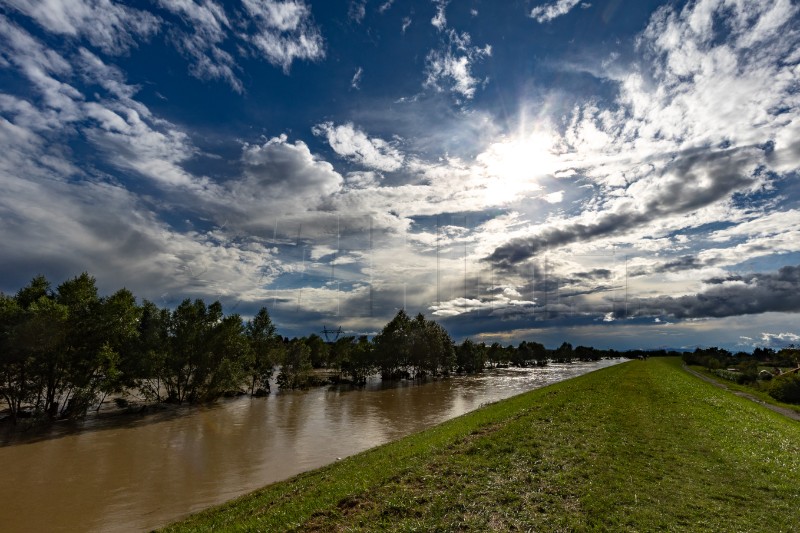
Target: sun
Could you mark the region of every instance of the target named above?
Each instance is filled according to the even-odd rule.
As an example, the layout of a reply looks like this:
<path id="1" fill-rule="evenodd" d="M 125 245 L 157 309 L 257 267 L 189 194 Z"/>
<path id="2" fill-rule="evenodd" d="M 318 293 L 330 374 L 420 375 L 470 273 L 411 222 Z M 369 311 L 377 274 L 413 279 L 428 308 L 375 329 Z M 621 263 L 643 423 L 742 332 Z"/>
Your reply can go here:
<path id="1" fill-rule="evenodd" d="M 555 173 L 560 167 L 561 162 L 556 149 L 557 137 L 548 132 L 538 130 L 522 136 L 517 136 L 493 143 L 475 159 L 482 167 L 486 196 L 489 203 L 505 203 L 542 189 L 541 180 Z"/>

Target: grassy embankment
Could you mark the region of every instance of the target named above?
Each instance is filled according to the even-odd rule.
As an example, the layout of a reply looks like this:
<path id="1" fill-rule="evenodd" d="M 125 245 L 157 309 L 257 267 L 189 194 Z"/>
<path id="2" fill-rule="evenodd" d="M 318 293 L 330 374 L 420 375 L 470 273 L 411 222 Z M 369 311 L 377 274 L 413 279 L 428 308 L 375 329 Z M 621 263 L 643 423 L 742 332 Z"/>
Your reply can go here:
<path id="1" fill-rule="evenodd" d="M 601 530 L 624 531 L 681 530 L 702 531 L 798 531 L 800 519 L 800 424 L 702 381 L 680 369 L 680 360 L 650 359 L 612 367 L 494 404 L 431 429 L 266 488 L 219 507 L 206 511 L 168 528 L 172 530 L 391 530 Z"/>
<path id="2" fill-rule="evenodd" d="M 695 365 L 691 365 L 689 368 L 711 379 L 730 390 L 746 393 L 765 403 L 792 410 L 796 412 L 800 413 L 800 405 L 782 402 L 772 397 L 762 388 L 757 384 L 745 385 L 736 383 L 732 381 L 724 379 L 705 367 Z"/>

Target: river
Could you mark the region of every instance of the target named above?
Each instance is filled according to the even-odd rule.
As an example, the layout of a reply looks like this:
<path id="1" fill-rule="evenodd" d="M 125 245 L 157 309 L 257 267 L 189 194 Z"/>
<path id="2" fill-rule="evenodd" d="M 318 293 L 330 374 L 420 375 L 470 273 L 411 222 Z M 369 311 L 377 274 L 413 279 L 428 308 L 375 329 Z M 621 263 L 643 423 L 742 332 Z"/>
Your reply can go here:
<path id="1" fill-rule="evenodd" d="M 151 415 L 134 415 L 60 425 L 31 442 L 13 443 L 0 447 L 0 530 L 6 532 L 55 531 L 134 531 L 149 530 L 260 487 L 443 422 L 489 403 L 620 362 L 614 359 L 590 363 L 578 363 L 530 369 L 494 369 L 477 376 L 459 376 L 418 385 L 408 381 L 386 386 L 375 380 L 362 389 L 323 387 L 303 392 L 279 392 L 258 400 L 246 397 L 222 401 L 208 407 L 177 409 Z"/>

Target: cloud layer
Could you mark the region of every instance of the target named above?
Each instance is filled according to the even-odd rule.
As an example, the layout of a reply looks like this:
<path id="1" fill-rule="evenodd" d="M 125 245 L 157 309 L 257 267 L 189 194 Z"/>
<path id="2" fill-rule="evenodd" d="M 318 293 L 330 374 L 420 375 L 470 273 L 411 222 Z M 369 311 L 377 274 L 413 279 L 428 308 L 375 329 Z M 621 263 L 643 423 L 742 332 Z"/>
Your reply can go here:
<path id="1" fill-rule="evenodd" d="M 591 7 L 572 0 L 540 4 L 527 11 L 505 4 L 508 38 L 500 34 L 493 13 L 439 0 L 404 3 L 352 1 L 340 9 L 298 0 L 180 0 L 131 5 L 110 0 L 4 1 L 0 22 L 0 70 L 6 82 L 0 92 L 0 235 L 7 251 L 0 265 L 4 291 L 15 290 L 40 270 L 58 280 L 88 269 L 110 290 L 125 285 L 165 306 L 186 295 L 216 298 L 245 314 L 266 303 L 287 332 L 304 333 L 309 323 L 335 319 L 351 331 L 372 332 L 400 307 L 435 315 L 460 334 L 508 339 L 532 331 L 579 331 L 605 338 L 603 331 L 670 331 L 670 343 L 687 344 L 705 328 L 751 317 L 748 343 L 783 344 L 798 335 L 791 325 L 800 275 L 800 91 L 798 6 L 787 0 L 773 2 L 702 0 L 657 8 L 636 32 L 611 45 L 578 35 L 569 54 L 546 62 L 537 56 L 567 45 L 563 35 L 548 36 L 548 46 L 520 57 L 516 42 L 534 50 L 528 34 L 590 15 Z"/>

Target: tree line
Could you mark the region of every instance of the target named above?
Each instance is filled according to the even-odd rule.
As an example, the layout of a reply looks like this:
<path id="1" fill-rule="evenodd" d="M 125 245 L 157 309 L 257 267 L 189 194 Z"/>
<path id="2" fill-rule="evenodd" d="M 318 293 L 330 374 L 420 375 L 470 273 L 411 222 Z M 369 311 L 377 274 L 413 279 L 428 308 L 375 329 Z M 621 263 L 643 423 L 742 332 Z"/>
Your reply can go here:
<path id="1" fill-rule="evenodd" d="M 698 348 L 694 351 L 685 353 L 682 358 L 686 364 L 700 366 L 719 377 L 765 392 L 777 400 L 788 403 L 800 404 L 800 348 L 791 345 L 779 350 L 761 347 L 754 349 L 753 353 L 741 352 L 734 353 L 717 347 L 705 348 Z"/>
<path id="2" fill-rule="evenodd" d="M 269 393 L 271 377 L 278 371 L 275 381 L 282 389 L 302 388 L 329 382 L 364 384 L 369 376 L 379 374 L 383 380 L 445 376 L 458 372 L 477 372 L 489 366 L 516 366 L 545 365 L 549 361 L 596 360 L 614 353 L 564 343 L 556 350 L 547 350 L 541 343 L 523 342 L 517 346 L 477 343 L 468 339 L 457 345 L 442 326 L 420 314 L 412 318 L 401 309 L 372 340 L 366 336 L 345 336 L 329 344 L 317 335 L 291 339 L 279 335 L 265 307 L 247 321 L 236 313 L 225 315 L 218 300 L 208 305 L 201 299 L 185 299 L 173 309 L 163 308 L 146 299 L 139 305 L 132 292 L 123 288 L 107 296 L 99 296 L 95 278 L 85 272 L 53 288 L 45 276 L 37 276 L 14 295 L 0 294 L 0 396 L 5 400 L 13 422 L 23 416 L 38 416 L 52 419 L 81 417 L 93 408 L 99 409 L 107 396 L 128 391 L 149 402 L 192 403 L 211 401 L 223 395 L 245 393 L 257 396 Z"/>

